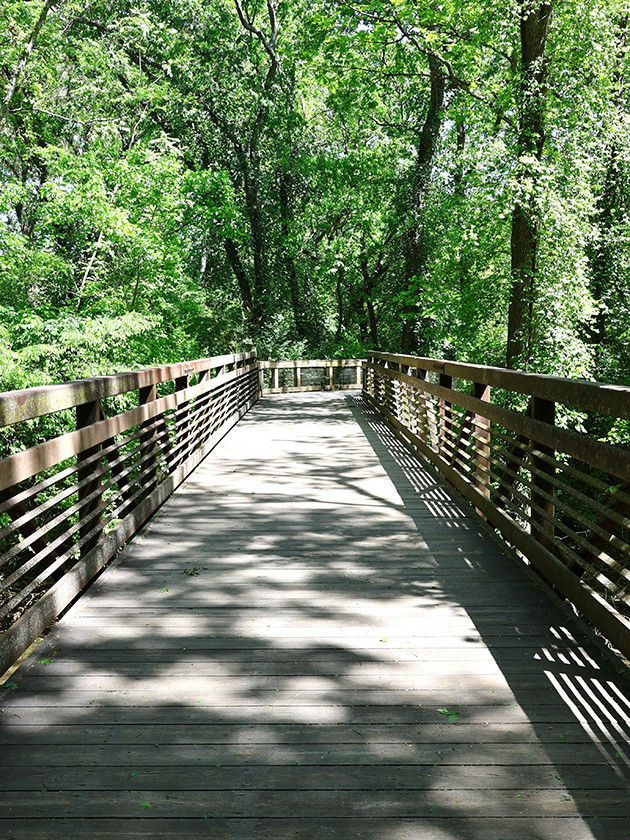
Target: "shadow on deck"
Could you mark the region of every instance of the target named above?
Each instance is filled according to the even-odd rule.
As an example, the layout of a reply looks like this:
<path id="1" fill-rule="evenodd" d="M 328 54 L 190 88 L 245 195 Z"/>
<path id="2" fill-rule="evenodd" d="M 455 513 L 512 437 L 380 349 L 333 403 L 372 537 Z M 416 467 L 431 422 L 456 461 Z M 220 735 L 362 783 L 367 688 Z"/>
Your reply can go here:
<path id="1" fill-rule="evenodd" d="M 390 840 L 619 840 L 630 831 L 628 683 L 593 640 L 536 585 L 463 503 L 405 449 L 358 396 L 333 394 L 264 398 L 199 467 L 141 535 L 70 612 L 15 677 L 18 688 L 3 699 L 0 837 L 16 840 L 138 837 Z"/>

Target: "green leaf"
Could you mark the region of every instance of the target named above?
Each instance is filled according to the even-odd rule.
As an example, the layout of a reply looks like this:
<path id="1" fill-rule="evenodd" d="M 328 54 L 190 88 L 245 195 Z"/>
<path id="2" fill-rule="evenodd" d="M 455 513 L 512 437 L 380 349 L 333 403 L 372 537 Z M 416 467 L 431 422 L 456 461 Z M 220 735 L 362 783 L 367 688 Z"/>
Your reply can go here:
<path id="1" fill-rule="evenodd" d="M 448 718 L 449 722 L 454 722 L 459 721 L 460 717 L 459 713 L 455 712 L 450 712 L 448 709 L 444 708 L 442 709 L 438 709 L 437 711 Z"/>

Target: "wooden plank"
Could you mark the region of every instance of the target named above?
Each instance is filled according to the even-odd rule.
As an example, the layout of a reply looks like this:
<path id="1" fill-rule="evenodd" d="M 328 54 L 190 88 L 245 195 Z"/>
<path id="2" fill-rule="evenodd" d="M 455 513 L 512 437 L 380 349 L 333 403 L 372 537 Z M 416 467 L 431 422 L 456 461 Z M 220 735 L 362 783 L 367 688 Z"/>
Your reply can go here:
<path id="1" fill-rule="evenodd" d="M 117 689 L 69 689 L 63 692 L 64 703 L 69 707 L 86 709 L 115 702 L 120 706 L 131 706 L 142 708 L 171 701 L 181 707 L 209 704 L 226 710 L 244 707 L 268 706 L 272 702 L 280 707 L 322 706 L 391 705 L 427 706 L 436 720 L 438 714 L 437 709 L 448 705 L 453 706 L 462 719 L 468 720 L 467 715 L 477 713 L 481 707 L 521 703 L 545 705 L 561 710 L 564 704 L 552 686 L 545 690 L 537 686 L 530 688 L 516 686 L 514 690 L 506 687 L 504 680 L 476 678 L 474 688 L 461 686 L 463 679 L 434 677 L 421 686 L 387 690 L 377 685 L 370 687 L 367 680 L 363 687 L 355 690 L 335 686 L 332 680 L 319 679 L 329 686 L 328 690 L 307 690 L 298 685 L 293 688 L 277 689 L 278 680 L 269 680 L 266 685 L 259 685 L 260 680 L 253 679 L 248 682 L 238 678 L 218 680 L 209 685 L 201 681 L 199 687 L 189 681 L 184 694 L 174 700 L 175 689 L 167 687 L 166 681 L 160 681 L 160 686 L 142 691 L 125 688 Z M 45 708 L 57 705 L 58 694 L 49 692 L 33 693 L 23 697 L 18 691 L 10 702 L 4 701 L 8 713 L 20 714 L 22 710 Z M 619 717 L 624 726 L 630 722 L 630 713 L 626 712 Z M 583 713 L 590 719 L 597 718 L 598 710 Z M 603 697 L 598 706 L 604 706 Z"/>
<path id="2" fill-rule="evenodd" d="M 162 675 L 212 672 L 212 668 L 232 666 L 240 668 L 242 673 L 252 670 L 308 664 L 311 669 L 348 667 L 381 669 L 387 667 L 395 668 L 434 661 L 495 661 L 503 667 L 509 663 L 532 659 L 540 665 L 543 660 L 581 667 L 589 667 L 597 671 L 601 679 L 613 678 L 618 671 L 597 646 L 570 641 L 550 643 L 548 637 L 507 637 L 508 646 L 500 647 L 497 642 L 505 636 L 489 638 L 488 647 L 454 637 L 435 636 L 427 639 L 427 644 L 412 649 L 358 650 L 322 646 L 308 653 L 306 660 L 304 647 L 274 647 L 272 643 L 261 639 L 241 640 L 247 643 L 242 647 L 214 647 L 203 652 L 192 650 L 182 651 L 174 661 L 167 650 L 144 651 L 140 659 L 134 650 L 114 649 L 105 644 L 97 650 L 89 650 L 90 673 L 112 673 L 155 674 L 158 670 Z M 54 650 L 40 652 L 38 660 L 20 680 L 45 679 L 54 674 L 83 675 L 82 657 L 87 655 L 85 648 L 67 647 L 63 653 Z M 264 657 L 252 655 L 252 651 L 264 651 Z"/>
<path id="3" fill-rule="evenodd" d="M 86 657 L 97 672 L 109 663 L 116 668 L 125 663 L 136 664 L 141 674 L 146 662 L 148 667 L 174 668 L 176 663 L 184 670 L 189 663 L 202 665 L 210 660 L 244 662 L 264 656 L 266 662 L 287 659 L 293 661 L 308 649 L 308 637 L 298 638 L 297 644 L 283 645 L 278 649 L 273 640 L 242 635 L 238 636 L 222 635 L 195 646 L 187 642 L 185 651 L 180 645 L 131 645 L 129 640 L 120 635 L 114 639 L 105 639 L 96 647 L 86 644 L 67 644 L 63 658 L 57 648 L 43 648 L 38 655 L 51 669 L 69 667 L 75 674 Z M 503 662 L 508 655 L 517 658 L 536 655 L 555 654 L 564 662 L 563 656 L 586 664 L 600 672 L 604 655 L 598 647 L 583 647 L 579 641 L 550 642 L 549 627 L 546 634 L 541 627 L 538 634 L 509 632 L 479 635 L 437 634 L 422 637 L 431 656 L 440 658 L 455 648 L 465 658 L 483 645 L 492 650 L 495 661 Z M 423 661 L 419 654 L 418 643 L 404 647 L 396 641 L 380 644 L 378 650 L 361 638 L 346 646 L 322 643 L 310 650 L 309 659 L 318 663 L 321 658 L 350 663 L 389 661 Z M 607 668 L 602 673 L 606 677 L 609 672 Z M 143 651 L 140 659 L 137 650 Z"/>
<path id="4" fill-rule="evenodd" d="M 519 788 L 508 791 L 444 790 L 407 790 L 403 791 L 379 790 L 354 792 L 349 809 L 347 790 L 310 791 L 299 790 L 289 796 L 286 791 L 265 791 L 256 796 L 247 796 L 244 791 L 183 791 L 176 798 L 169 793 L 158 791 L 129 793 L 93 792 L 79 810 L 80 816 L 92 818 L 111 818 L 112 811 L 119 818 L 136 818 L 149 806 L 141 804 L 148 799 L 153 820 L 165 815 L 170 819 L 212 816 L 213 821 L 239 818 L 252 819 L 294 819 L 297 810 L 301 820 L 326 818 L 332 813 L 345 812 L 346 816 L 356 815 L 364 818 L 436 818 L 455 811 L 473 816 L 483 815 L 484 819 L 535 816 L 544 813 L 547 819 L 579 816 L 578 803 L 586 807 L 591 816 L 606 816 L 613 808 L 618 817 L 630 817 L 630 799 L 615 791 L 574 790 L 571 795 L 559 795 L 558 790 L 546 791 Z M 49 791 L 12 792 L 10 797 L 0 797 L 0 818 L 26 819 L 41 813 L 51 819 L 77 818 L 77 798 L 75 792 Z"/>
<path id="5" fill-rule="evenodd" d="M 345 705 L 340 702 L 320 702 L 315 705 L 297 704 L 289 705 L 249 702 L 214 711 L 206 704 L 128 705 L 123 704 L 101 705 L 85 703 L 81 706 L 67 705 L 53 697 L 47 705 L 42 703 L 32 706 L 37 711 L 27 712 L 26 705 L 17 713 L 11 711 L 3 704 L 3 720 L 19 719 L 23 721 L 29 717 L 47 725 L 58 725 L 60 720 L 73 720 L 75 726 L 87 720 L 93 724 L 115 724 L 121 726 L 130 724 L 159 723 L 175 724 L 193 720 L 208 723 L 208 708 L 219 720 L 246 726 L 292 722 L 307 724 L 410 724 L 419 726 L 436 722 L 438 703 L 428 707 L 402 702 L 379 705 L 375 697 L 370 703 Z M 578 722 L 592 730 L 595 723 L 608 740 L 611 734 L 600 723 L 601 717 L 595 710 L 579 709 L 575 712 L 569 706 L 528 703 L 526 714 L 518 703 L 495 705 L 484 704 L 466 707 L 466 717 L 460 717 L 463 723 L 484 725 L 497 724 L 509 729 L 512 725 L 527 722 L 542 726 L 554 726 Z"/>
<path id="6" fill-rule="evenodd" d="M 173 819 L 166 817 L 147 818 L 143 807 L 143 815 L 133 819 L 112 817 L 104 818 L 56 819 L 53 825 L 59 838 L 70 837 L 74 840 L 111 840 L 112 836 L 148 840 L 175 835 L 186 840 L 238 840 L 250 840 L 255 837 L 277 840 L 312 840 L 316 837 L 332 837 L 347 840 L 394 837 L 398 840 L 443 840 L 458 836 L 470 840 L 486 840 L 489 836 L 508 840 L 522 840 L 526 836 L 543 840 L 594 840 L 621 840 L 627 827 L 627 817 L 611 817 L 593 819 L 595 836 L 585 821 L 578 817 L 496 818 L 424 816 L 420 818 L 385 818 L 337 817 L 273 819 L 224 819 L 201 815 L 194 818 Z M 49 819 L 43 817 L 20 821 L 19 840 L 51 840 Z M 14 840 L 14 834 L 9 834 L 6 840 Z"/>
<path id="7" fill-rule="evenodd" d="M 180 675 L 164 674 L 144 676 L 138 675 L 110 676 L 104 675 L 76 677 L 48 676 L 40 679 L 30 678 L 22 688 L 43 697 L 51 693 L 63 692 L 69 701 L 76 695 L 80 704 L 84 696 L 81 692 L 89 692 L 92 699 L 120 691 L 130 699 L 137 693 L 152 692 L 154 701 L 176 691 L 184 702 L 193 680 L 195 697 L 212 691 L 217 702 L 229 692 L 243 696 L 255 689 L 260 692 L 279 691 L 279 698 L 302 696 L 308 705 L 310 697 L 328 699 L 333 693 L 322 689 L 332 681 L 323 678 L 339 676 L 317 664 L 317 677 L 309 667 L 253 668 L 245 675 L 239 667 L 217 667 L 215 675 L 200 665 L 196 672 Z M 410 692 L 425 704 L 433 698 L 424 696 L 426 692 L 448 691 L 451 701 L 461 704 L 474 703 L 479 691 L 496 695 L 496 703 L 512 697 L 512 692 L 539 691 L 540 702 L 561 703 L 557 693 L 545 679 L 541 669 L 510 667 L 505 662 L 500 670 L 495 662 L 474 665 L 449 662 L 443 664 L 423 662 L 414 667 L 396 668 L 390 665 L 380 668 L 357 665 L 355 669 L 346 668 L 347 675 L 333 690 L 342 703 L 350 691 L 347 702 L 364 691 L 382 698 L 396 697 L 395 691 Z M 474 682 L 477 688 L 473 695 L 469 688 L 456 692 L 457 682 Z M 591 685 L 594 693 L 601 692 L 602 702 L 607 693 L 602 681 Z M 11 700 L 7 708 L 18 708 L 20 691 Z M 510 676 L 511 692 L 506 685 L 505 676 Z M 352 691 L 353 684 L 361 684 L 360 690 Z M 555 666 L 552 671 L 562 673 L 561 667 Z M 576 688 L 576 683 L 569 678 L 568 684 Z"/>
<path id="8" fill-rule="evenodd" d="M 462 662 L 461 652 L 458 659 L 455 650 L 440 650 L 439 661 L 434 650 L 432 658 L 392 662 L 360 661 L 354 663 L 320 657 L 313 661 L 301 657 L 294 661 L 278 661 L 268 664 L 239 660 L 213 660 L 207 663 L 199 661 L 175 669 L 163 670 L 157 675 L 149 668 L 136 667 L 127 669 L 116 666 L 115 673 L 88 675 L 73 673 L 70 667 L 66 668 L 66 677 L 59 669 L 47 668 L 46 673 L 38 672 L 19 684 L 30 691 L 50 691 L 67 690 L 80 681 L 83 689 L 101 688 L 109 690 L 128 687 L 128 676 L 133 676 L 136 690 L 153 688 L 158 680 L 165 682 L 173 689 L 180 685 L 185 689 L 194 676 L 200 686 L 216 677 L 229 682 L 231 678 L 266 677 L 271 685 L 283 676 L 285 686 L 290 678 L 303 680 L 317 672 L 318 677 L 338 676 L 340 665 L 346 672 L 348 682 L 360 680 L 374 687 L 389 684 L 392 688 L 417 684 L 420 677 L 426 683 L 425 678 L 450 675 L 461 677 L 484 677 L 481 682 L 492 684 L 488 677 L 509 676 L 519 678 L 509 682 L 516 687 L 535 687 L 541 683 L 545 667 L 562 673 L 562 662 L 557 662 L 544 666 L 540 660 L 518 658 L 502 660 L 499 667 L 494 658 L 476 657 L 472 650 L 466 662 Z M 579 666 L 570 659 L 571 665 L 565 664 L 565 672 L 573 678 Z M 262 687 L 264 682 L 258 679 L 257 686 Z M 597 684 L 601 687 L 604 681 L 603 677 Z"/>
<path id="9" fill-rule="evenodd" d="M 330 767 L 311 765 L 296 765 L 294 761 L 290 766 L 269 766 L 263 774 L 257 766 L 221 767 L 202 765 L 195 768 L 196 789 L 204 791 L 269 790 L 353 791 L 358 790 L 416 790 L 428 784 L 434 784 L 436 789 L 456 790 L 461 789 L 490 791 L 540 789 L 565 791 L 567 786 L 577 790 L 598 790 L 625 791 L 619 782 L 616 786 L 613 773 L 600 765 L 536 765 L 514 766 L 509 769 L 477 766 L 473 772 L 460 777 L 451 766 L 436 765 L 432 768 L 402 765 L 393 765 L 373 767 L 368 765 L 346 765 L 332 772 Z M 44 786 L 51 792 L 117 790 L 190 791 L 190 782 L 179 769 L 165 766 L 158 773 L 153 769 L 138 767 L 128 765 L 117 767 L 70 767 L 30 768 L 27 775 L 4 774 L 0 779 L 2 791 L 42 791 Z"/>
<path id="10" fill-rule="evenodd" d="M 346 744 L 253 744 L 209 746 L 205 744 L 130 744 L 121 749 L 119 745 L 56 745 L 52 752 L 47 745 L 4 745 L 5 761 L 19 763 L 20 767 L 89 766 L 124 766 L 160 767 L 164 764 L 186 768 L 203 766 L 271 766 L 294 765 L 336 766 L 368 763 L 372 766 L 404 765 L 409 766 L 451 766 L 456 768 L 495 765 L 503 767 L 532 765 L 553 767 L 553 757 L 560 757 L 569 764 L 611 766 L 610 757 L 595 749 L 592 744 L 541 744 L 476 744 L 473 750 L 470 744 L 442 742 L 438 744 L 413 743 L 352 745 Z"/>
<path id="11" fill-rule="evenodd" d="M 255 727 L 242 726 L 235 724 L 198 722 L 189 724 L 175 723 L 171 724 L 133 723 L 119 726 L 112 723 L 94 724 L 82 727 L 82 742 L 87 745 L 164 744 L 269 744 L 278 739 L 283 743 L 299 746 L 305 744 L 404 744 L 417 741 L 420 734 L 424 742 L 439 745 L 453 738 L 453 725 L 448 723 L 423 724 L 420 731 L 417 725 L 401 724 L 362 725 L 358 724 L 261 724 Z M 469 744 L 576 743 L 587 744 L 600 743 L 578 723 L 535 728 L 531 723 L 513 723 L 508 734 L 504 725 L 465 724 L 459 721 L 456 729 L 458 740 Z M 73 724 L 47 725 L 36 723 L 23 725 L 17 722 L 0 730 L 0 743 L 17 745 L 28 744 L 48 745 L 71 744 L 77 742 Z"/>

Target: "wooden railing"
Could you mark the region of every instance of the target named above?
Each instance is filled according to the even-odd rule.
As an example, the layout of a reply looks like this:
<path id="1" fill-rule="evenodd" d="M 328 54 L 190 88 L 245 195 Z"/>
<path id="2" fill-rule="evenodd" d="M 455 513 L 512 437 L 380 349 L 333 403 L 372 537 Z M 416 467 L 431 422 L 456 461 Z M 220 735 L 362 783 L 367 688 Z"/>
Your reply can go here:
<path id="1" fill-rule="evenodd" d="M 596 436 L 578 431 L 580 418 L 602 428 L 605 418 L 630 419 L 630 388 L 418 357 L 373 353 L 364 365 L 364 396 L 423 457 L 429 460 L 528 561 L 537 571 L 622 653 L 630 657 L 630 520 L 625 516 L 630 508 L 630 450 L 599 441 Z"/>
<path id="2" fill-rule="evenodd" d="M 259 361 L 261 393 L 267 394 L 303 391 L 314 391 L 348 389 L 360 387 L 362 382 L 362 359 L 336 359 L 334 360 L 301 360 Z"/>
<path id="3" fill-rule="evenodd" d="M 575 430 L 575 413 L 630 421 L 630 389 L 417 357 L 372 354 L 363 365 L 360 360 L 258 362 L 255 353 L 225 356 L 59 385 L 0 394 L 0 601 L 0 673 L 13 662 L 65 608 L 264 392 L 353 388 L 362 374 L 365 397 L 422 456 L 428 459 L 534 567 L 627 657 L 630 651 L 630 452 Z M 42 441 L 27 447 L 21 441 Z"/>
<path id="4" fill-rule="evenodd" d="M 181 482 L 259 397 L 259 375 L 255 351 L 247 354 L 230 355 L 59 385 L 0 394 L 0 440 L 3 450 L 0 462 L 0 675 L 39 636 Z M 19 441 L 36 436 L 43 442 L 24 450 Z"/>

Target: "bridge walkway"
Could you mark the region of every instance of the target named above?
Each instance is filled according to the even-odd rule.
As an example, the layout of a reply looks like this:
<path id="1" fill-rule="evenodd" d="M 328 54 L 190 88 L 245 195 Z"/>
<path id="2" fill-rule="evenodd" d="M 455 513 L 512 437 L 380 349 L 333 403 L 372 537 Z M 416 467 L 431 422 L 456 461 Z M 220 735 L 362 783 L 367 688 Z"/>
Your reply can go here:
<path id="1" fill-rule="evenodd" d="M 6 840 L 68 840 L 112 838 L 195 838 L 389 840 L 620 840 L 630 833 L 630 696 L 628 680 L 585 631 L 540 588 L 476 518 L 475 513 L 405 449 L 355 392 L 267 396 L 233 429 L 10 679 L 16 687 L 1 699 L 0 836 Z"/>

